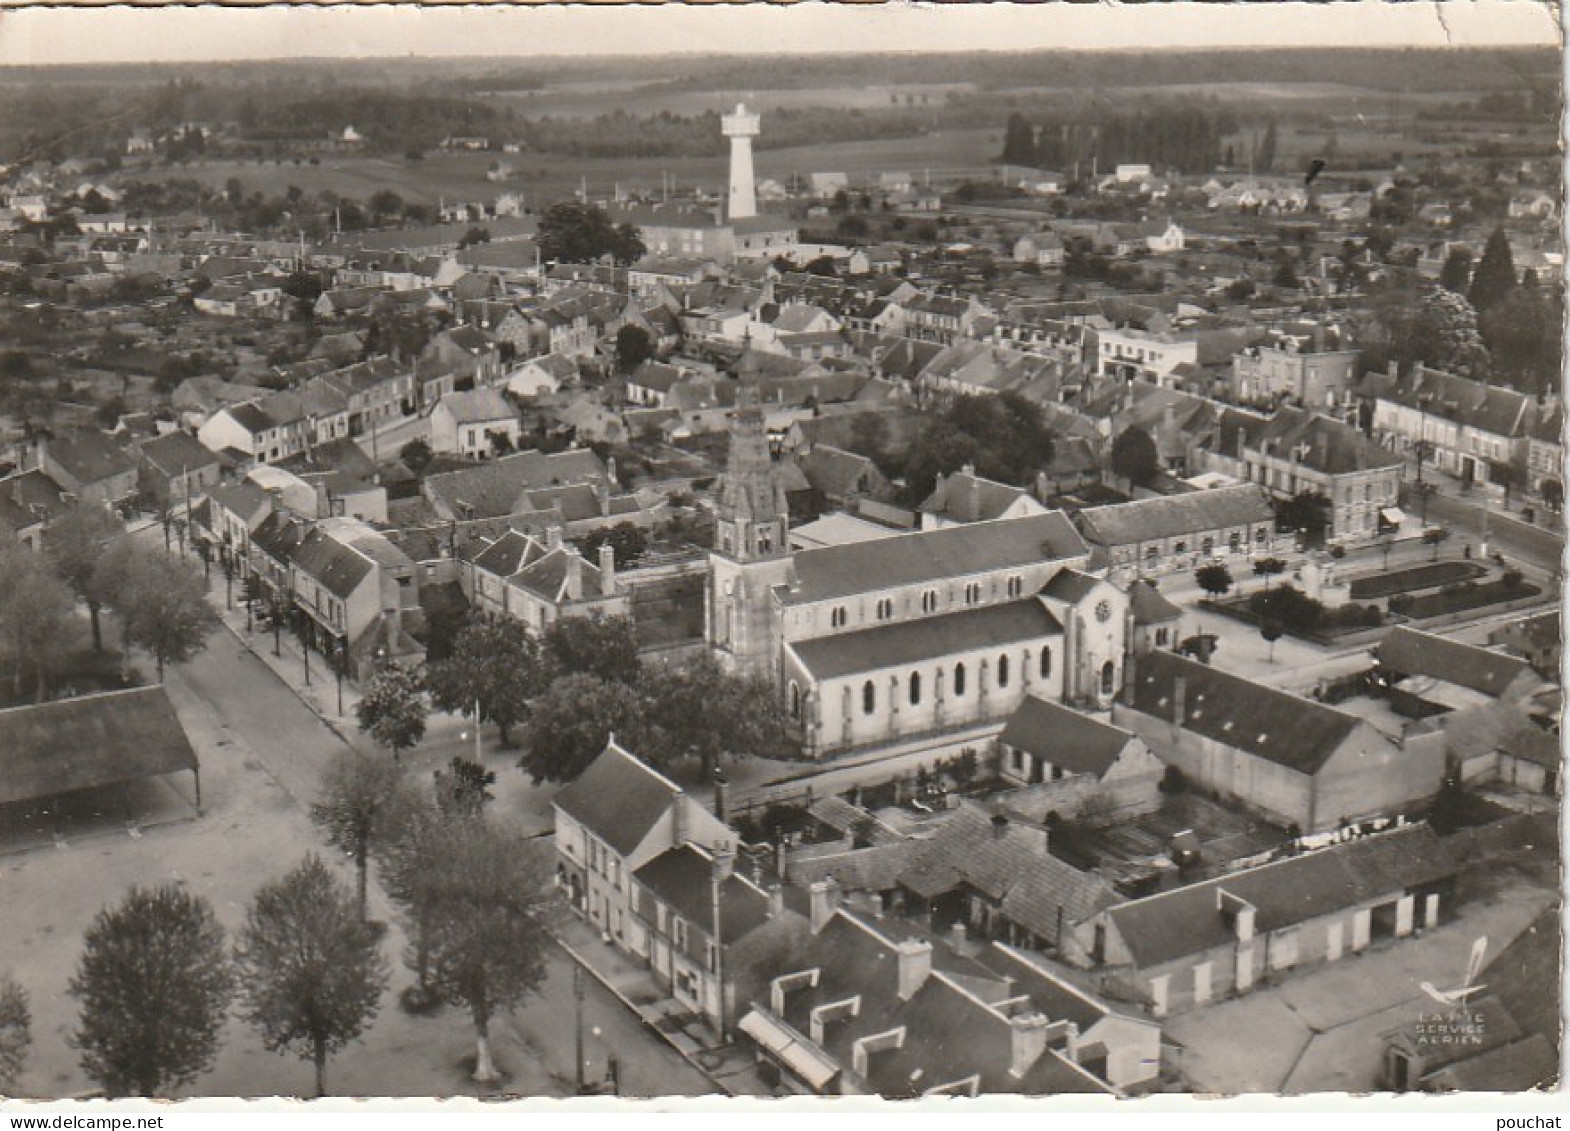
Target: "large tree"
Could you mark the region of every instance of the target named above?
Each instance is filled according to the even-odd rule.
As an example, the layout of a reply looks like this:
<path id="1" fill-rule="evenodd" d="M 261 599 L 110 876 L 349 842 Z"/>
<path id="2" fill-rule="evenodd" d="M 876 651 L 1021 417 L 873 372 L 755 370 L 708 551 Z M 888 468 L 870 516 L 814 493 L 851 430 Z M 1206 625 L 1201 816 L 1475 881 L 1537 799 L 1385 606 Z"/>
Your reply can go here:
<path id="1" fill-rule="evenodd" d="M 530 699 L 539 692 L 546 680 L 540 647 L 521 623 L 511 618 L 474 619 L 457 634 L 450 657 L 429 666 L 425 682 L 438 709 L 471 716 L 478 704 L 479 716 L 475 725 L 488 720 L 498 726 L 503 746 L 511 746 L 511 728 L 527 717 Z"/>
<path id="2" fill-rule="evenodd" d="M 629 323 L 622 326 L 617 332 L 615 338 L 615 352 L 618 369 L 625 374 L 633 372 L 639 365 L 655 356 L 654 344 L 648 332 L 643 326 L 633 323 Z"/>
<path id="3" fill-rule="evenodd" d="M 321 859 L 313 854 L 280 880 L 264 885 L 256 894 L 237 945 L 236 964 L 243 977 L 244 1017 L 260 1030 L 267 1051 L 292 1052 L 314 1064 L 317 1096 L 325 1096 L 327 1059 L 359 1036 L 374 1018 L 388 981 L 388 967 L 380 952 L 377 935 L 357 912 L 350 891 L 331 875 Z"/>
<path id="4" fill-rule="evenodd" d="M 1518 388 L 1533 393 L 1556 389 L 1560 378 L 1562 336 L 1561 317 L 1554 294 L 1543 288 L 1518 287 L 1478 316 L 1479 331 L 1488 349 L 1496 373 Z"/>
<path id="5" fill-rule="evenodd" d="M 551 676 L 586 674 L 611 682 L 634 684 L 640 677 L 641 669 L 634 627 L 630 617 L 592 615 L 587 617 L 560 618 L 547 629 L 542 638 L 544 655 Z"/>
<path id="6" fill-rule="evenodd" d="M 219 619 L 206 597 L 207 583 L 199 566 L 135 544 L 128 552 L 115 557 L 119 571 L 111 586 L 106 588 L 121 618 L 126 642 L 152 655 L 160 682 L 167 664 L 187 662 L 204 649 L 211 633 L 219 626 Z"/>
<path id="7" fill-rule="evenodd" d="M 83 953 L 69 991 L 81 1004 L 80 1022 L 73 1037 L 85 1072 L 111 1096 L 154 1096 L 189 1082 L 209 1067 L 218 1050 L 221 1029 L 234 985 L 223 932 L 207 901 L 172 884 L 153 889 L 133 888 L 120 905 L 100 912 L 86 936 Z"/>
<path id="8" fill-rule="evenodd" d="M 1488 310 L 1505 298 L 1518 285 L 1518 278 L 1509 241 L 1503 229 L 1496 228 L 1485 244 L 1484 251 L 1473 277 L 1467 296 L 1473 308 L 1480 312 Z"/>
<path id="9" fill-rule="evenodd" d="M 357 871 L 357 901 L 361 917 L 365 917 L 369 863 L 373 853 L 392 835 L 411 794 L 394 759 L 344 748 L 329 763 L 323 775 L 319 798 L 310 809 L 313 821 L 324 831 L 330 844 L 352 858 Z"/>
<path id="10" fill-rule="evenodd" d="M 699 761 L 699 780 L 707 782 L 725 754 L 764 755 L 776 749 L 782 739 L 785 720 L 777 692 L 767 679 L 729 674 L 706 652 L 682 664 L 649 664 L 641 692 L 644 716 L 633 736 L 641 754 L 654 764 L 673 768 L 688 758 Z"/>
<path id="11" fill-rule="evenodd" d="M 41 556 L 32 552 L 19 542 L 0 543 L 0 574 L 5 580 L 0 586 L 0 640 L 13 667 L 13 694 L 22 695 L 24 674 L 30 671 L 34 678 L 35 701 L 42 702 L 48 697 L 50 682 L 70 644 L 75 600 L 65 583 L 58 578 Z"/>
<path id="12" fill-rule="evenodd" d="M 645 248 L 636 229 L 627 224 L 615 225 L 603 209 L 595 205 L 565 200 L 553 205 L 539 217 L 537 237 L 541 257 L 547 261 L 587 263 L 607 257 L 618 263 L 630 263 L 645 254 Z"/>
<path id="13" fill-rule="evenodd" d="M 1305 547 L 1313 548 L 1321 545 L 1332 522 L 1332 501 L 1321 492 L 1305 491 L 1277 503 L 1275 510 L 1276 521 L 1281 526 L 1299 533 L 1302 537 Z"/>
<path id="14" fill-rule="evenodd" d="M 1226 565 L 1219 563 L 1211 563 L 1200 567 L 1195 572 L 1195 580 L 1203 590 L 1215 598 L 1222 596 L 1233 587 L 1233 578 Z"/>
<path id="15" fill-rule="evenodd" d="M 19 982 L 8 973 L 0 975 L 0 1095 L 14 1093 L 31 1044 L 31 1018 L 28 995 Z"/>
<path id="16" fill-rule="evenodd" d="M 1463 295 L 1467 293 L 1472 273 L 1473 257 L 1472 250 L 1464 246 L 1458 246 L 1450 250 L 1442 267 L 1439 279 L 1440 285 L 1451 292 Z"/>
<path id="17" fill-rule="evenodd" d="M 443 884 L 437 908 L 432 920 L 429 957 L 431 986 L 444 1002 L 469 1010 L 476 1037 L 475 1081 L 489 1083 L 499 1080 L 490 1045 L 490 1024 L 496 1013 L 512 1008 L 542 983 L 546 973 L 545 958 L 555 901 L 550 870 L 541 843 L 519 830 L 503 827 L 481 818 L 448 823 L 437 867 Z"/>
<path id="18" fill-rule="evenodd" d="M 360 729 L 397 758 L 420 742 L 426 732 L 426 707 L 422 679 L 416 669 L 388 662 L 373 674 L 356 709 Z"/>
<path id="19" fill-rule="evenodd" d="M 1123 430 L 1113 441 L 1110 458 L 1110 463 L 1114 472 L 1136 485 L 1148 484 L 1160 470 L 1160 457 L 1155 441 L 1147 431 L 1137 426 L 1131 425 Z"/>
<path id="20" fill-rule="evenodd" d="M 100 613 L 105 600 L 105 585 L 111 580 L 99 568 L 106 548 L 126 531 L 124 525 L 109 508 L 79 504 L 48 526 L 44 539 L 44 549 L 58 574 L 89 610 L 94 650 L 102 651 Z"/>
<path id="21" fill-rule="evenodd" d="M 644 721 L 643 705 L 638 695 L 623 682 L 603 680 L 591 674 L 579 673 L 558 677 L 534 703 L 528 740 L 519 764 L 536 783 L 573 781 L 604 749 L 610 736 L 617 733 L 630 741 Z"/>

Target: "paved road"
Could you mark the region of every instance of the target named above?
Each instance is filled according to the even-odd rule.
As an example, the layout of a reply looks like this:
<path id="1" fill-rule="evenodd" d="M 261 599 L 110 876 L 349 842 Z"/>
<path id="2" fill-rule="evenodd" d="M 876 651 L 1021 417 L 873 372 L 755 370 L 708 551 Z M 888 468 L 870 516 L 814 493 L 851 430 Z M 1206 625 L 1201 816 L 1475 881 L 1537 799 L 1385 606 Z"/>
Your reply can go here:
<path id="1" fill-rule="evenodd" d="M 1511 558 L 1520 559 L 1551 572 L 1560 567 L 1565 544 L 1564 536 L 1541 527 L 1527 524 L 1517 516 L 1505 513 L 1498 506 L 1489 506 L 1488 539 L 1491 553 L 1496 550 Z M 1428 514 L 1430 523 L 1445 523 L 1452 531 L 1451 543 L 1459 540 L 1472 543 L 1475 551 L 1482 539 L 1483 508 L 1474 501 L 1437 493 L 1429 499 Z"/>

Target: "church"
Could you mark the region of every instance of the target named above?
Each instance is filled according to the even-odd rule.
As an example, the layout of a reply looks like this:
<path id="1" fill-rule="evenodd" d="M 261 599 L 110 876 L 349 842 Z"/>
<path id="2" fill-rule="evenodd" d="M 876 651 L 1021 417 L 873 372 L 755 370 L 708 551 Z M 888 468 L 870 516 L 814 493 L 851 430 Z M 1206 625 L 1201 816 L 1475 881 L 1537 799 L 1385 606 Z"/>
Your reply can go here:
<path id="1" fill-rule="evenodd" d="M 733 422 L 727 466 L 716 490 L 716 528 L 705 630 L 712 652 L 729 670 L 762 675 L 777 687 L 805 756 L 819 758 L 859 748 L 1003 723 L 1029 694 L 1088 709 L 1107 709 L 1121 684 L 1130 613 L 1127 594 L 1090 570 L 1091 550 L 1062 511 L 919 531 L 848 544 L 792 551 L 787 535 L 787 498 L 773 467 L 761 408 L 744 403 Z"/>

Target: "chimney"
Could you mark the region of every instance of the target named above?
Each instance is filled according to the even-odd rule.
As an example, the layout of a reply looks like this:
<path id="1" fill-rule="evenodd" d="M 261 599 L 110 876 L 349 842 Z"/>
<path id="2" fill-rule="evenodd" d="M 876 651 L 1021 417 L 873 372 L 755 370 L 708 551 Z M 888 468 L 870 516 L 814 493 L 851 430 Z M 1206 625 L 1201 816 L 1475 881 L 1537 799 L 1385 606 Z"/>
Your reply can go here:
<path id="1" fill-rule="evenodd" d="M 600 575 L 600 586 L 602 596 L 611 597 L 616 595 L 616 573 L 614 549 L 608 542 L 600 546 L 598 553 L 598 563 Z"/>
<path id="2" fill-rule="evenodd" d="M 992 831 L 994 838 L 1000 839 L 1006 835 L 1009 827 L 1009 819 L 1006 814 L 999 812 L 994 814 L 991 820 Z"/>
<path id="3" fill-rule="evenodd" d="M 729 846 L 723 843 L 718 843 L 712 851 L 712 873 L 714 882 L 721 883 L 730 878 L 734 871 L 735 853 Z"/>
<path id="4" fill-rule="evenodd" d="M 1177 676 L 1174 681 L 1173 692 L 1173 722 L 1174 728 L 1181 729 L 1186 719 L 1186 688 L 1187 681 L 1185 676 Z"/>
<path id="5" fill-rule="evenodd" d="M 1049 1019 L 1038 1011 L 1013 1015 L 1009 1019 L 1011 1046 L 1010 1075 L 1017 1079 L 1023 1077 L 1046 1052 Z"/>
<path id="6" fill-rule="evenodd" d="M 313 517 L 320 518 L 331 515 L 331 501 L 325 478 L 318 478 L 315 482 L 315 506 L 316 512 Z"/>
<path id="7" fill-rule="evenodd" d="M 583 559 L 581 554 L 574 546 L 567 549 L 567 558 L 565 580 L 563 592 L 564 598 L 569 601 L 575 601 L 582 598 L 582 571 Z"/>
<path id="8" fill-rule="evenodd" d="M 788 863 L 786 846 L 782 838 L 775 844 L 775 863 L 776 873 L 781 883 L 788 881 Z"/>
<path id="9" fill-rule="evenodd" d="M 809 887 L 809 923 L 811 931 L 815 934 L 819 933 L 834 915 L 838 901 L 838 885 L 832 878 L 813 882 Z"/>
<path id="10" fill-rule="evenodd" d="M 773 883 L 766 888 L 768 899 L 768 914 L 770 918 L 776 918 L 783 913 L 784 907 L 783 886 L 778 883 Z"/>
<path id="11" fill-rule="evenodd" d="M 973 470 L 967 464 L 967 472 L 970 476 L 968 490 L 969 515 L 972 521 L 981 521 L 981 510 L 979 480 L 974 476 Z"/>
<path id="12" fill-rule="evenodd" d="M 1396 360 L 1389 360 L 1387 367 L 1387 374 L 1392 379 L 1399 379 L 1399 362 Z"/>
<path id="13" fill-rule="evenodd" d="M 930 976 L 932 968 L 932 947 L 930 942 L 916 939 L 906 939 L 895 946 L 898 964 L 897 979 L 899 1000 L 904 1001 L 910 1000 Z"/>
<path id="14" fill-rule="evenodd" d="M 687 807 L 690 803 L 689 799 L 685 793 L 678 793 L 673 798 L 671 811 L 672 827 L 672 843 L 678 847 L 688 842 L 689 822 Z"/>
<path id="15" fill-rule="evenodd" d="M 612 484 L 619 483 L 616 460 L 614 456 L 608 456 L 606 462 L 606 475 L 607 485 Z"/>
<path id="16" fill-rule="evenodd" d="M 553 524 L 547 527 L 546 532 L 546 546 L 548 551 L 553 550 L 560 549 L 563 543 L 563 532 L 562 527 Z"/>

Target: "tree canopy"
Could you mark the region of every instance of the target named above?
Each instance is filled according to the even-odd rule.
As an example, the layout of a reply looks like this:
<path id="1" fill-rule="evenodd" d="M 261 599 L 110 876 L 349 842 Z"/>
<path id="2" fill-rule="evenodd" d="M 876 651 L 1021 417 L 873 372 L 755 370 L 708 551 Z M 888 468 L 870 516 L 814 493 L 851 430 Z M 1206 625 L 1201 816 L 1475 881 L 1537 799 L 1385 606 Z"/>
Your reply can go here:
<path id="1" fill-rule="evenodd" d="M 379 949 L 378 936 L 357 912 L 350 891 L 332 876 L 320 858 L 313 854 L 283 878 L 265 885 L 256 894 L 237 944 L 236 965 L 242 975 L 244 1015 L 260 1032 L 267 1051 L 292 1052 L 314 1064 L 317 1096 L 325 1096 L 327 1059 L 359 1036 L 374 1018 L 390 973 Z"/>
<path id="2" fill-rule="evenodd" d="M 530 699 L 542 689 L 546 676 L 540 647 L 521 623 L 511 618 L 476 618 L 458 632 L 450 657 L 429 666 L 425 682 L 438 709 L 472 715 L 477 702 L 481 713 L 475 724 L 487 721 L 497 724 L 504 745 L 511 745 L 511 728 L 527 717 Z"/>
<path id="3" fill-rule="evenodd" d="M 100 912 L 86 936 L 82 956 L 69 991 L 81 1004 L 79 1025 L 73 1036 L 85 1072 L 111 1096 L 154 1096 L 191 1081 L 210 1066 L 217 1053 L 221 1028 L 234 988 L 223 932 L 207 901 L 172 884 L 152 889 L 133 888 L 119 906 Z"/>
<path id="4" fill-rule="evenodd" d="M 113 581 L 100 567 L 107 546 L 126 532 L 124 525 L 109 509 L 90 505 L 80 505 L 68 511 L 49 526 L 44 542 L 44 549 L 57 574 L 88 607 L 91 619 L 94 649 L 102 650 L 100 611 L 106 600 L 105 591 Z"/>
<path id="5" fill-rule="evenodd" d="M 415 669 L 394 663 L 388 663 L 379 668 L 369 680 L 356 710 L 360 729 L 396 757 L 419 743 L 426 731 L 426 708 L 421 677 Z"/>
<path id="6" fill-rule="evenodd" d="M 47 698 L 51 680 L 70 645 L 74 601 L 71 591 L 51 570 L 46 560 L 18 541 L 0 544 L 0 574 L 6 581 L 0 588 L 0 639 L 13 670 L 13 694 L 22 695 L 24 671 L 33 673 L 35 699 L 41 703 Z"/>
<path id="7" fill-rule="evenodd" d="M 548 628 L 541 638 L 544 656 L 552 677 L 571 674 L 589 674 L 609 682 L 631 684 L 637 681 L 642 672 L 634 625 L 628 616 L 591 616 L 585 617 L 561 618 Z"/>
<path id="8" fill-rule="evenodd" d="M 1155 441 L 1146 430 L 1131 424 L 1114 439 L 1110 456 L 1110 463 L 1114 472 L 1136 485 L 1148 484 L 1160 470 L 1160 457 Z"/>
<path id="9" fill-rule="evenodd" d="M 199 566 L 139 545 L 130 545 L 114 557 L 118 573 L 110 598 L 121 618 L 125 642 L 141 648 L 154 658 L 160 681 L 167 664 L 187 662 L 205 648 L 208 636 L 219 626 L 219 619 L 206 597 L 207 583 Z M 129 544 L 128 537 L 118 545 Z"/>
<path id="10" fill-rule="evenodd" d="M 595 205 L 563 200 L 553 205 L 539 217 L 537 240 L 542 258 L 549 261 L 587 263 L 609 256 L 615 263 L 626 264 L 642 258 L 646 249 L 636 229 L 628 224 L 615 225 L 604 210 Z"/>
<path id="11" fill-rule="evenodd" d="M 1517 285 L 1518 279 L 1508 238 L 1502 228 L 1496 228 L 1487 241 L 1467 294 L 1471 305 L 1477 312 L 1487 311 L 1506 297 Z"/>
<path id="12" fill-rule="evenodd" d="M 330 844 L 353 859 L 357 872 L 357 897 L 361 916 L 365 915 L 369 861 L 374 851 L 392 835 L 411 796 L 397 764 L 389 757 L 344 748 L 333 759 L 324 770 L 319 798 L 311 807 L 312 820 L 325 834 Z"/>
<path id="13" fill-rule="evenodd" d="M 901 466 L 910 502 L 919 502 L 933 491 L 938 474 L 951 474 L 969 463 L 980 476 L 1016 486 L 1031 487 L 1037 473 L 1052 464 L 1054 437 L 1039 406 L 1014 391 L 993 395 L 957 395 L 941 398 L 925 410 L 922 426 L 904 456 Z"/>
<path id="14" fill-rule="evenodd" d="M 11 1094 L 15 1092 L 31 1043 L 31 1016 L 27 992 L 11 974 L 0 974 L 0 1094 Z"/>

